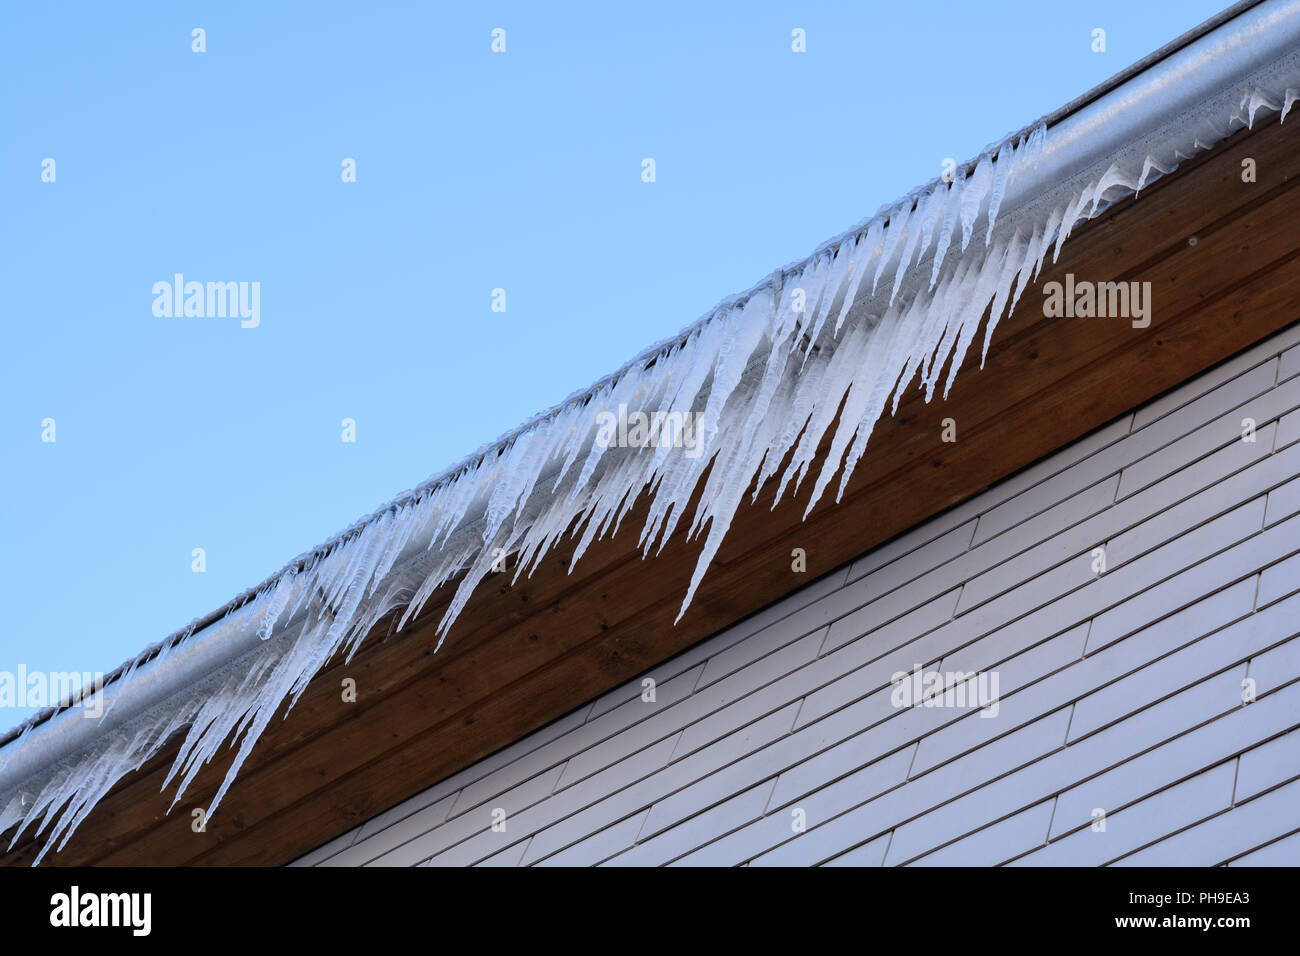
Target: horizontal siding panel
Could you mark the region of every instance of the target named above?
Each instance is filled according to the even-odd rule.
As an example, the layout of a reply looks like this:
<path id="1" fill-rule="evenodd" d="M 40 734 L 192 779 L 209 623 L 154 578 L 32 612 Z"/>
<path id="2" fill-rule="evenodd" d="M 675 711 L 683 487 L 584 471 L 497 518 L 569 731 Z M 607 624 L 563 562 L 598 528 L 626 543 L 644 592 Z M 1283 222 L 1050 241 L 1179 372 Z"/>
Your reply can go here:
<path id="1" fill-rule="evenodd" d="M 748 755 L 772 740 L 789 732 L 798 708 L 797 702 L 738 731 L 683 760 L 670 765 L 639 784 L 558 822 L 538 833 L 524 861 L 537 860 L 586 836 L 605 825 L 611 812 L 617 820 L 624 815 L 624 810 L 638 809 L 697 780 L 712 769 L 722 766 Z"/>
<path id="2" fill-rule="evenodd" d="M 1240 445 L 1245 448 L 1251 445 L 1263 445 L 1262 439 L 1247 443 L 1242 438 L 1247 419 L 1254 421 L 1257 429 L 1300 405 L 1300 380 L 1292 380 L 1280 386 L 1255 397 L 1192 432 L 1125 468 L 1121 475 L 1119 493 L 1122 498 L 1150 485 L 1188 463 L 1199 459 L 1224 446 Z M 1274 369 L 1264 369 L 1270 379 Z"/>
<path id="3" fill-rule="evenodd" d="M 1239 854 L 1262 845 L 1279 833 L 1300 829 L 1300 780 L 1245 803 L 1236 805 L 1233 809 L 1119 861 L 1121 865 L 1146 866 L 1216 866 Z"/>
<path id="4" fill-rule="evenodd" d="M 362 865 L 390 851 L 404 852 L 417 837 L 434 829 L 445 819 L 455 799 L 454 794 L 434 804 L 406 817 L 371 836 L 360 841 L 341 854 L 325 862 L 327 866 L 353 866 Z"/>
<path id="5" fill-rule="evenodd" d="M 966 551 L 970 545 L 976 522 L 972 520 L 910 553 L 907 561 L 890 562 L 877 570 L 858 579 L 853 591 L 869 600 L 888 593 L 906 584 L 922 573 L 941 566 Z"/>
<path id="6" fill-rule="evenodd" d="M 1279 447 L 1293 443 L 1300 439 L 1300 412 L 1293 411 L 1282 418 L 1279 424 L 1278 435 L 1276 440 Z"/>
<path id="7" fill-rule="evenodd" d="M 1026 806 L 1060 792 L 1066 786 L 1123 761 L 1195 725 L 1220 714 L 1231 705 L 1228 690 L 1240 687 L 1240 676 L 1224 675 L 1203 683 L 1083 741 L 1065 748 L 1064 725 L 1058 747 L 1040 751 L 1037 759 L 1016 772 L 995 781 L 968 798 L 944 803 L 896 831 L 887 863 L 902 863 L 930 848 L 948 842 Z M 989 747 L 985 746 L 953 764 L 980 759 Z M 1015 733 L 989 746 L 1015 738 Z M 911 792 L 919 780 L 906 788 Z"/>
<path id="8" fill-rule="evenodd" d="M 839 867 L 878 867 L 883 865 L 883 859 L 888 847 L 889 833 L 830 860 L 823 864 L 824 866 Z"/>
<path id="9" fill-rule="evenodd" d="M 625 866 L 659 866 L 685 855 L 697 847 L 761 817 L 773 785 L 769 782 L 750 789 L 663 832 L 608 862 L 612 865 Z"/>
<path id="10" fill-rule="evenodd" d="M 1032 518 L 1056 502 L 1073 495 L 1195 431 L 1256 396 L 1273 383 L 1274 373 L 1271 368 L 1257 370 L 1184 406 L 1177 413 L 1135 429 L 1121 440 L 1109 445 L 1065 471 L 1053 482 L 1044 482 L 982 516 L 975 543 Z"/>
<path id="11" fill-rule="evenodd" d="M 1282 354 L 1278 376 L 1278 382 L 1284 381 L 1300 374 L 1300 345 L 1289 349 Z"/>
<path id="12" fill-rule="evenodd" d="M 1072 741 L 1087 735 L 1132 712 L 1140 702 L 1162 699 L 1210 675 L 1232 667 L 1289 639 L 1300 619 L 1300 595 L 1247 618 L 1104 687 L 1077 702 L 1070 735 Z"/>
<path id="13" fill-rule="evenodd" d="M 1012 553 L 1012 557 L 995 564 L 965 583 L 958 609 L 961 613 L 1011 589 L 1024 581 L 1027 571 L 1048 569 L 1077 554 L 1080 547 L 1090 547 L 1098 543 L 1098 532 L 1087 530 L 1068 535 L 1058 533 L 1083 520 L 1108 511 L 1115 500 L 1119 477 L 1115 475 L 1075 495 L 1027 523 L 1009 531 L 997 540 L 997 544 Z"/>
<path id="14" fill-rule="evenodd" d="M 1257 600 L 1257 606 L 1263 608 L 1300 589 L 1300 554 L 1296 554 L 1264 569 L 1260 577 Z"/>
<path id="15" fill-rule="evenodd" d="M 1047 800 L 942 848 L 921 857 L 909 864 L 915 866 L 993 866 L 1001 864 L 1013 857 L 1045 843 L 1054 801 Z"/>
<path id="16" fill-rule="evenodd" d="M 481 867 L 518 867 L 523 854 L 527 847 L 528 841 L 524 840 L 476 864 Z"/>
<path id="17" fill-rule="evenodd" d="M 446 825 L 433 830 L 382 855 L 371 854 L 372 860 L 366 865 L 385 866 L 408 866 L 420 861 L 439 849 L 476 833 L 487 831 L 497 835 L 491 828 L 496 821 L 496 811 L 504 811 L 508 830 L 510 817 L 537 803 L 551 793 L 563 767 L 555 767 L 550 772 L 534 778 L 476 808 L 453 819 Z M 382 834 L 369 841 L 374 844 L 384 839 Z M 368 845 L 359 845 L 352 850 L 359 850 Z"/>
<path id="18" fill-rule="evenodd" d="M 1247 538 L 1239 545 L 1192 565 L 1186 573 L 1168 578 L 1131 600 L 1113 608 L 1095 618 L 1089 637 L 1088 654 L 1136 631 L 1150 621 L 1188 606 L 1201 596 L 1225 585 L 1255 574 L 1278 560 L 1297 546 L 1295 535 L 1300 532 L 1300 519 L 1293 519 L 1260 534 Z M 1237 540 L 1240 531 L 1262 516 L 1262 498 L 1248 506 L 1222 518 L 1219 527 L 1229 536 L 1228 541 Z"/>
<path id="19" fill-rule="evenodd" d="M 1211 766 L 1300 723 L 1300 686 L 1294 684 L 1274 695 L 1265 697 L 1248 706 L 1237 706 L 1225 715 L 1117 766 L 1060 794 L 1053 823 L 1053 839 L 1076 828 L 1090 825 L 1093 808 L 1120 808 L 1155 792 L 1161 787 L 1202 771 Z"/>
<path id="20" fill-rule="evenodd" d="M 1250 853 L 1238 857 L 1226 864 L 1231 867 L 1246 866 L 1289 867 L 1300 867 L 1300 832 L 1288 837 L 1268 844 Z"/>
<path id="21" fill-rule="evenodd" d="M 627 758 L 619 763 L 510 817 L 504 834 L 491 831 L 487 818 L 477 818 L 481 825 L 456 835 L 456 839 L 448 840 L 440 835 L 436 843 L 425 842 L 420 857 L 431 857 L 430 865 L 468 865 L 499 851 L 508 843 L 542 831 L 571 816 L 580 816 L 584 807 L 593 816 L 598 814 L 606 826 L 636 812 L 635 800 L 628 799 L 628 794 L 637 783 L 649 778 L 666 766 L 676 741 L 673 736 Z M 532 863 L 533 847 L 531 843 L 523 862 Z M 568 845 L 590 834 L 580 832 Z"/>
<path id="22" fill-rule="evenodd" d="M 958 715 L 959 719 L 929 734 L 921 740 L 913 771 L 917 774 L 941 765 L 982 745 L 992 736 L 1025 723 L 1024 712 L 1014 703 L 1028 699 L 1015 696 L 1022 689 L 1063 669 L 1081 658 L 1087 630 L 1084 624 L 1023 653 L 1010 661 L 996 666 L 999 699 L 996 707 Z M 945 660 L 940 668 L 946 672 L 970 672 L 977 662 L 965 659 L 975 650 L 984 650 L 985 642 L 967 648 L 952 662 Z M 1008 702 L 1013 702 L 1013 709 L 1004 716 L 1001 708 Z M 1031 710 L 1032 718 L 1042 716 L 1043 712 Z"/>
<path id="23" fill-rule="evenodd" d="M 1272 490 L 1269 494 L 1265 520 L 1265 525 L 1270 526 L 1295 514 L 1300 512 L 1300 479 L 1295 479 Z"/>
<path id="24" fill-rule="evenodd" d="M 1252 749 L 1242 755 L 1238 772 L 1235 796 L 1236 800 L 1247 800 L 1291 778 L 1300 777 L 1300 731 L 1293 731 Z M 1300 723 L 1299 715 L 1296 723 Z"/>
<path id="25" fill-rule="evenodd" d="M 643 827 L 649 811 L 644 810 L 624 820 L 601 829 L 590 837 L 538 862 L 538 866 L 590 866 L 615 855 L 634 844 Z"/>
<path id="26" fill-rule="evenodd" d="M 1015 865 L 1054 866 L 1095 866 L 1104 865 L 1172 833 L 1203 820 L 1227 808 L 1231 803 L 1236 760 L 1222 764 L 1117 812 L 1110 812 L 1104 807 L 1095 807 L 1093 812 L 1103 814 L 1094 823 L 1016 861 Z"/>

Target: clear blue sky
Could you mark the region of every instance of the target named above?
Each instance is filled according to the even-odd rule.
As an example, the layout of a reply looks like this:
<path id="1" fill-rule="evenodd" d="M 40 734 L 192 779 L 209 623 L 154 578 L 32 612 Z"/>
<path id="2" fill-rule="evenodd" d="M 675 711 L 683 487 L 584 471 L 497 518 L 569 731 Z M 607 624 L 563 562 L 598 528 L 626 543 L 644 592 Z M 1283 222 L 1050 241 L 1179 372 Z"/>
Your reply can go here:
<path id="1" fill-rule="evenodd" d="M 942 158 L 969 159 L 988 143 L 1052 110 L 1223 8 L 1227 0 L 989 3 L 478 4 L 474 3 L 7 3 L 0 38 L 0 271 L 5 297 L 0 374 L 3 524 L 0 670 L 105 671 L 225 601 L 389 499 L 596 378 L 940 171 Z M 260 281 L 260 327 L 243 330 L 236 319 L 154 317 L 152 285 L 180 272 L 193 281 Z M 656 159 L 657 183 L 641 182 L 642 158 Z M 490 32 L 505 28 L 507 53 L 492 54 Z M 793 28 L 807 31 L 807 53 L 791 53 Z M 343 158 L 356 159 L 357 183 L 340 181 Z M 207 573 L 190 571 L 194 547 L 206 549 Z M 506 288 L 507 312 L 491 311 L 491 290 Z M 341 419 L 356 419 L 357 442 L 341 441 Z M 56 443 L 41 442 L 42 419 L 56 419 Z M 193 27 L 206 30 L 206 53 L 191 52 Z M 1091 51 L 1093 28 L 1106 29 L 1107 52 Z M 56 182 L 41 182 L 44 158 L 55 159 Z M 30 711 L 7 709 L 0 724 L 11 727 Z"/>

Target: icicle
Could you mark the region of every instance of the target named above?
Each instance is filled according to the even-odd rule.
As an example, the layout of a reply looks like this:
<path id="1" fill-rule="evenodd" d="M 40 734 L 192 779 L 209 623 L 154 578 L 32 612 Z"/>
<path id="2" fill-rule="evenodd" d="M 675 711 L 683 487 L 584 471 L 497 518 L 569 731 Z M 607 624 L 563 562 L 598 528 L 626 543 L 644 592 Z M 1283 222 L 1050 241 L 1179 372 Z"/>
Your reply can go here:
<path id="1" fill-rule="evenodd" d="M 1018 228 L 1014 233 L 1005 257 L 1003 267 L 997 281 L 997 291 L 991 306 L 981 353 L 980 367 L 983 369 L 994 330 L 1000 320 L 1003 307 L 1010 292 L 1012 280 L 1026 272 L 1026 244 Z M 1008 313 L 1014 310 L 1014 300 Z"/>
<path id="2" fill-rule="evenodd" d="M 940 207 L 937 190 L 925 194 L 917 203 L 917 207 L 909 222 L 909 234 L 896 268 L 888 304 L 892 305 L 911 262 L 914 254 L 923 255 L 934 229 L 936 214 Z"/>
<path id="3" fill-rule="evenodd" d="M 980 160 L 966 185 L 961 197 L 960 210 L 962 229 L 962 240 L 961 248 L 964 253 L 969 245 L 975 221 L 978 217 L 983 199 L 993 185 L 993 172 L 991 157 L 986 153 Z"/>
<path id="4" fill-rule="evenodd" d="M 1276 111 L 1280 108 L 1262 91 L 1257 87 L 1251 89 L 1246 103 L 1249 113 L 1247 126 L 1252 129 L 1257 111 L 1262 107 L 1266 107 L 1271 110 Z"/>
<path id="5" fill-rule="evenodd" d="M 1169 174 L 1176 167 L 1176 163 L 1162 164 L 1157 158 L 1149 154 L 1145 157 L 1142 170 L 1137 182 L 1136 191 L 1140 191 L 1145 185 L 1152 171 L 1154 171 L 1161 175 Z"/>
<path id="6" fill-rule="evenodd" d="M 986 246 L 991 246 L 996 219 L 1008 186 L 1012 178 L 1014 158 L 1013 149 L 1010 143 L 1006 142 L 1001 145 L 995 165 L 996 176 L 990 198 L 988 213 L 988 220 L 985 241 Z"/>
<path id="7" fill-rule="evenodd" d="M 1052 210 L 1042 232 L 1036 254 L 1036 259 L 1033 274 L 1033 279 L 1037 280 L 1047 253 L 1053 239 L 1057 237 L 1064 210 L 1059 205 Z"/>
<path id="8" fill-rule="evenodd" d="M 804 315 L 801 319 L 801 329 L 806 331 L 812 323 L 808 320 L 810 316 L 815 316 L 816 307 L 820 297 L 820 292 L 825 283 L 825 277 L 829 269 L 828 261 L 825 255 L 814 256 L 810 269 L 806 267 L 801 278 L 807 280 L 812 289 L 805 286 L 806 297 L 804 307 Z M 872 240 L 872 230 L 879 237 L 880 223 L 873 222 L 866 241 L 870 247 Z M 815 340 L 815 335 L 809 334 L 810 340 Z M 805 353 L 805 360 L 810 353 Z"/>
<path id="9" fill-rule="evenodd" d="M 943 221 L 938 238 L 929 289 L 934 290 L 959 214 L 961 196 L 964 183 L 964 175 L 961 169 L 958 169 L 955 180 L 949 188 L 946 198 Z"/>
<path id="10" fill-rule="evenodd" d="M 960 332 L 955 344 L 943 390 L 943 398 L 946 400 L 971 343 L 979 329 L 979 320 L 990 300 L 996 296 L 1007 251 L 1003 242 L 998 241 L 978 268 L 978 275 L 965 303 L 961 306 L 963 310 Z M 989 321 L 990 327 L 996 320 L 991 316 Z"/>
<path id="11" fill-rule="evenodd" d="M 816 320 L 810 334 L 811 340 L 816 341 L 846 276 L 857 243 L 850 240 L 842 244 L 834 257 L 827 281 L 824 288 Z"/>
<path id="12" fill-rule="evenodd" d="M 926 211 L 922 218 L 922 234 L 919 248 L 917 250 L 918 261 L 923 259 L 930 246 L 936 230 L 940 225 L 947 208 L 947 201 L 951 186 L 941 183 L 930 192 L 926 201 Z"/>
<path id="13" fill-rule="evenodd" d="M 1067 207 L 1060 222 L 1056 243 L 1052 258 L 1053 265 L 1057 262 L 1062 248 L 1081 212 L 1081 208 L 1091 187 L 1086 185 L 1080 192 L 1076 193 Z"/>
<path id="14" fill-rule="evenodd" d="M 295 569 L 290 569 L 288 573 L 278 581 L 257 629 L 259 637 L 263 640 L 269 639 L 275 624 L 287 607 L 289 600 L 294 596 L 297 573 Z"/>
<path id="15" fill-rule="evenodd" d="M 867 372 L 862 378 L 872 384 L 866 411 L 860 416 L 853 441 L 846 455 L 835 500 L 840 503 L 852 473 L 865 450 L 868 441 L 896 382 L 901 356 L 907 345 L 903 331 L 906 317 L 910 310 L 902 315 L 891 306 L 874 334 L 875 339 Z"/>
<path id="16" fill-rule="evenodd" d="M 1031 168 L 1039 161 L 1045 148 L 1046 140 L 1046 129 L 1045 125 L 1039 125 L 1031 133 L 1023 150 L 1017 149 L 1019 160 L 1017 167 L 1018 172 Z"/>
<path id="17" fill-rule="evenodd" d="M 1092 218 L 1096 216 L 1104 194 L 1109 189 L 1116 186 L 1122 186 L 1129 191 L 1136 192 L 1137 184 L 1129 174 L 1122 171 L 1117 165 L 1112 164 L 1096 185 L 1092 197 L 1092 206 L 1086 218 Z"/>
<path id="18" fill-rule="evenodd" d="M 836 318 L 833 335 L 838 336 L 844 321 L 857 297 L 860 285 L 867 271 L 867 265 L 870 258 L 866 241 L 861 241 L 856 244 L 854 259 L 852 266 L 852 277 L 843 297 L 841 305 Z"/>
<path id="19" fill-rule="evenodd" d="M 911 205 L 909 200 L 899 205 L 890 216 L 886 240 L 873 277 L 872 288 L 872 293 L 875 293 L 880 278 L 907 231 Z"/>

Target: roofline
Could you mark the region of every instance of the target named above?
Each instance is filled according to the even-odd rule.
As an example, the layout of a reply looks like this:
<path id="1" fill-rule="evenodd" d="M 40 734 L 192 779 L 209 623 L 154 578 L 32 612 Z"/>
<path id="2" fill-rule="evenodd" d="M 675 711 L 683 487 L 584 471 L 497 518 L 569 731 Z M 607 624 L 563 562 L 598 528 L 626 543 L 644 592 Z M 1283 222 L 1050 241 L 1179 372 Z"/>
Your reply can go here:
<path id="1" fill-rule="evenodd" d="M 105 717 L 88 724 L 60 714 L 68 705 L 45 709 L 0 738 L 0 769 L 19 780 L 85 747 L 91 740 L 162 701 L 182 687 L 192 686 L 231 666 L 259 644 L 246 625 L 250 601 L 288 572 L 305 568 L 374 521 L 508 446 L 514 439 L 566 407 L 584 401 L 635 366 L 649 361 L 668 347 L 687 338 L 725 306 L 741 302 L 848 239 L 864 232 L 868 222 L 888 217 L 888 210 L 934 186 L 936 179 L 882 208 L 851 230 L 819 246 L 809 257 L 775 272 L 743 294 L 731 297 L 676 335 L 645 350 L 616 371 L 536 416 L 292 561 L 274 575 L 137 656 L 108 675 L 104 691 Z M 1031 201 L 1044 184 L 1065 179 L 1132 141 L 1134 132 L 1151 128 L 1185 103 L 1204 98 L 1300 45 L 1300 0 L 1248 0 L 1226 10 L 1029 127 L 1021 135 L 1045 123 L 1049 129 L 1039 166 L 1014 180 L 1003 203 L 1008 212 Z M 978 158 L 964 165 L 973 168 Z"/>

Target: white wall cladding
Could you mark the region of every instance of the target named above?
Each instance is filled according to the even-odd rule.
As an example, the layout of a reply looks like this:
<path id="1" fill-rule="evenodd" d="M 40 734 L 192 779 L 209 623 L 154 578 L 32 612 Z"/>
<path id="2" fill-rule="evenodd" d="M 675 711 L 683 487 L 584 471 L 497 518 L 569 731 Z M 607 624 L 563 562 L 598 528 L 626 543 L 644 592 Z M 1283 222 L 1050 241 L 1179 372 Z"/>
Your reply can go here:
<path id="1" fill-rule="evenodd" d="M 643 703 L 640 677 L 301 858 L 296 865 L 568 865 L 1223 864 L 1300 865 L 1300 328 L 1299 323 L 652 670 L 657 700 Z M 997 672 L 999 701 L 995 718 L 968 707 L 894 707 L 889 678 L 918 664 L 938 671 Z M 1105 547 L 1107 571 L 1095 575 L 1093 549 Z M 1241 440 L 1246 417 L 1256 422 L 1256 442 Z M 794 810 L 806 816 L 806 832 L 793 832 Z M 505 811 L 504 832 L 492 830 L 495 810 Z M 1093 828 L 1096 809 L 1105 811 L 1105 831 Z M 1256 700 L 1242 703 L 1247 678 Z"/>

